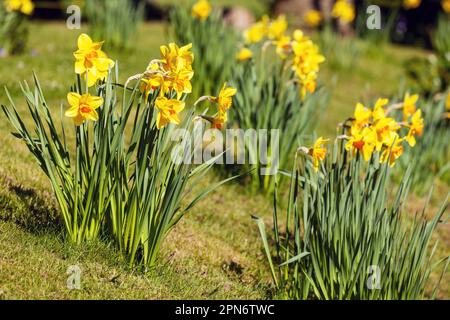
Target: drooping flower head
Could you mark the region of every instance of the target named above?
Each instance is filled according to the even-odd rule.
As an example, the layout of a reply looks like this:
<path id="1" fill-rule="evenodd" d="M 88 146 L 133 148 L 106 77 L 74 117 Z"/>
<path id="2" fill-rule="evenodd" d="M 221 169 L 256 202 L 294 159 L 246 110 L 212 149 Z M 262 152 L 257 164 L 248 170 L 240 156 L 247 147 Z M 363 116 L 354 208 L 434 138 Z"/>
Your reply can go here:
<path id="1" fill-rule="evenodd" d="M 314 146 L 308 150 L 308 154 L 313 158 L 313 166 L 315 171 L 318 171 L 319 167 L 319 163 L 325 159 L 326 154 L 327 150 L 325 146 L 325 144 L 330 140 L 328 139 L 324 139 L 323 137 L 319 137 L 314 144 Z"/>
<path id="2" fill-rule="evenodd" d="M 91 87 L 99 80 L 104 80 L 107 76 L 109 71 L 115 64 L 113 60 L 109 59 L 105 53 L 101 49 L 103 42 L 93 42 L 91 38 L 86 34 L 82 33 L 78 38 L 78 50 L 74 54 L 76 60 L 75 65 L 75 73 L 79 74 L 86 77 L 88 86 Z"/>

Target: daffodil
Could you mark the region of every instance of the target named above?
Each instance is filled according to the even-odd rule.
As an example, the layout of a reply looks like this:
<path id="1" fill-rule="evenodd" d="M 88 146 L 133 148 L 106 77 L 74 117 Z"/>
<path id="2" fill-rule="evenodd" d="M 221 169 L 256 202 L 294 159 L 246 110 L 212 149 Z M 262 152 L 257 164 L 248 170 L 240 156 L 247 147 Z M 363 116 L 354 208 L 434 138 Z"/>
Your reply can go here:
<path id="1" fill-rule="evenodd" d="M 236 57 L 237 60 L 241 62 L 251 59 L 253 55 L 253 53 L 250 49 L 246 48 L 241 48 L 237 54 Z"/>
<path id="2" fill-rule="evenodd" d="M 34 5 L 32 1 L 30 0 L 5 0 L 4 3 L 5 3 L 5 7 L 8 12 L 17 11 L 22 13 L 26 15 L 30 15 L 33 13 L 34 9 Z"/>
<path id="3" fill-rule="evenodd" d="M 322 20 L 322 17 L 320 11 L 316 10 L 309 10 L 304 16 L 304 20 L 305 24 L 311 27 L 315 27 L 319 26 Z"/>
<path id="4" fill-rule="evenodd" d="M 376 121 L 385 118 L 385 112 L 384 107 L 389 103 L 389 99 L 379 98 L 376 103 L 373 110 L 372 114 L 374 121 Z"/>
<path id="5" fill-rule="evenodd" d="M 190 51 L 192 48 L 192 43 L 186 45 L 181 47 L 174 43 L 171 43 L 167 46 L 161 46 L 160 49 L 162 59 L 161 60 L 163 68 L 166 71 L 177 73 L 183 70 L 192 70 L 192 65 L 194 58 L 194 54 Z"/>
<path id="6" fill-rule="evenodd" d="M 416 112 L 416 104 L 419 98 L 419 97 L 417 94 L 410 96 L 409 93 L 406 93 L 403 104 L 403 111 L 404 117 L 405 119 L 412 115 Z"/>
<path id="7" fill-rule="evenodd" d="M 450 13 L 450 0 L 442 0 L 441 4 L 443 9 L 446 13 Z"/>
<path id="8" fill-rule="evenodd" d="M 160 129 L 166 126 L 170 123 L 179 124 L 180 122 L 179 113 L 183 110 L 185 106 L 185 102 L 179 100 L 173 99 L 169 99 L 165 97 L 158 97 L 155 102 L 155 105 L 158 110 L 157 120 L 156 124 L 158 129 Z"/>
<path id="9" fill-rule="evenodd" d="M 355 10 L 354 6 L 345 0 L 337 0 L 332 9 L 332 16 L 339 19 L 343 22 L 346 23 L 351 23 L 355 18 Z"/>
<path id="10" fill-rule="evenodd" d="M 325 159 L 326 154 L 327 150 L 324 146 L 329 140 L 322 137 L 319 137 L 314 144 L 314 146 L 308 150 L 308 154 L 313 158 L 313 166 L 315 171 L 318 171 L 319 167 L 319 163 Z"/>
<path id="11" fill-rule="evenodd" d="M 114 67 L 114 61 L 108 58 L 106 54 L 101 49 L 103 42 L 93 42 L 91 38 L 86 34 L 82 33 L 78 38 L 78 50 L 74 54 L 76 60 L 75 65 L 75 73 L 79 74 L 87 77 L 87 83 L 89 87 L 93 86 L 98 80 L 104 80 L 107 76 L 110 68 Z"/>
<path id="12" fill-rule="evenodd" d="M 263 16 L 263 18 L 259 21 L 254 24 L 244 32 L 244 37 L 246 41 L 246 42 L 251 44 L 260 42 L 266 36 L 268 32 L 269 19 L 267 16 Z"/>
<path id="13" fill-rule="evenodd" d="M 353 131 L 348 141 L 345 146 L 345 149 L 350 152 L 351 152 L 354 157 L 358 152 L 362 155 L 365 161 L 369 161 L 375 149 L 377 140 L 376 132 L 370 128 L 364 127 L 363 129 L 357 132 Z"/>
<path id="14" fill-rule="evenodd" d="M 376 145 L 376 149 L 377 151 L 381 151 L 382 147 L 387 143 L 389 142 L 390 137 L 392 133 L 398 131 L 401 127 L 394 118 L 384 117 L 379 119 L 372 125 L 373 130 L 376 132 L 377 138 Z"/>
<path id="15" fill-rule="evenodd" d="M 421 114 L 421 110 L 419 108 L 413 115 L 411 119 L 411 122 L 409 126 L 409 131 L 405 139 L 412 148 L 416 145 L 416 141 L 415 136 L 422 136 L 423 134 L 424 125 L 424 121 Z"/>
<path id="16" fill-rule="evenodd" d="M 414 9 L 419 7 L 421 3 L 421 0 L 403 0 L 403 7 L 406 9 Z"/>
<path id="17" fill-rule="evenodd" d="M 65 116 L 68 117 L 73 118 L 74 123 L 78 126 L 82 124 L 87 120 L 97 121 L 99 117 L 96 109 L 100 107 L 103 103 L 103 97 L 93 96 L 89 94 L 85 94 L 81 95 L 74 92 L 70 92 L 67 96 L 67 98 L 70 108 L 65 112 Z"/>
<path id="18" fill-rule="evenodd" d="M 354 124 L 355 124 L 360 127 L 364 126 L 368 124 L 369 124 L 371 116 L 372 116 L 372 111 L 364 106 L 363 104 L 359 103 L 358 102 L 354 111 Z"/>
<path id="19" fill-rule="evenodd" d="M 267 32 L 268 38 L 272 40 L 274 39 L 278 39 L 282 37 L 286 31 L 288 26 L 287 22 L 286 17 L 285 15 L 279 15 L 276 20 L 271 21 L 268 27 Z"/>
<path id="20" fill-rule="evenodd" d="M 212 99 L 211 100 L 217 103 L 219 112 L 224 113 L 231 107 L 232 103 L 232 97 L 237 93 L 237 89 L 232 87 L 227 86 L 226 82 L 222 88 L 220 92 L 218 97 L 212 97 Z"/>
<path id="21" fill-rule="evenodd" d="M 380 162 L 383 163 L 389 161 L 389 164 L 392 168 L 395 164 L 395 161 L 403 154 L 404 150 L 402 143 L 403 141 L 396 132 L 392 132 L 387 142 L 386 147 L 382 154 L 381 153 Z"/>
<path id="22" fill-rule="evenodd" d="M 210 3 L 206 0 L 199 0 L 198 2 L 193 5 L 191 13 L 193 17 L 197 18 L 201 20 L 206 20 L 209 16 L 211 12 L 212 8 Z"/>
<path id="23" fill-rule="evenodd" d="M 222 129 L 227 121 L 227 119 L 228 121 L 227 112 L 220 112 L 213 118 L 212 122 L 211 127 L 217 129 Z"/>
<path id="24" fill-rule="evenodd" d="M 276 47 L 276 52 L 278 56 L 282 59 L 286 59 L 291 50 L 291 38 L 288 36 L 282 36 L 282 37 L 277 40 L 276 40 L 273 42 Z"/>

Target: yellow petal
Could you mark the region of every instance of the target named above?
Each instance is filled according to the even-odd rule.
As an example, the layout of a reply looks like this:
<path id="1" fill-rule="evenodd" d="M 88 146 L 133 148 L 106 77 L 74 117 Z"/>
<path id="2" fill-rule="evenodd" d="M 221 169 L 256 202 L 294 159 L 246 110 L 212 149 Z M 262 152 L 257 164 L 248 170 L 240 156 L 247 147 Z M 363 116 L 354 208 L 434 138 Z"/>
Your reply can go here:
<path id="1" fill-rule="evenodd" d="M 103 104 L 104 101 L 102 97 L 94 96 L 88 96 L 86 101 L 89 106 L 94 109 L 98 108 L 99 107 Z"/>
<path id="2" fill-rule="evenodd" d="M 78 108 L 80 99 L 82 97 L 78 94 L 79 93 L 71 92 L 67 94 L 67 101 L 69 102 L 70 106 Z"/>
<path id="3" fill-rule="evenodd" d="M 74 118 L 78 116 L 79 114 L 79 110 L 78 106 L 74 106 L 72 107 L 65 112 L 65 116 L 67 117 Z"/>

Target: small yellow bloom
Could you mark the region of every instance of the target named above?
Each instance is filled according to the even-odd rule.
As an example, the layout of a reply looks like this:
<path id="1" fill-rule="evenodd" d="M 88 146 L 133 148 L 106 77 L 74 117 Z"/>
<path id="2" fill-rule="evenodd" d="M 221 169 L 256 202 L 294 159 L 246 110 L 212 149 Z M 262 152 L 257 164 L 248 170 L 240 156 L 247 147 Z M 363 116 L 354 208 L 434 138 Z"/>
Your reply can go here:
<path id="1" fill-rule="evenodd" d="M 75 92 L 71 92 L 67 95 L 67 99 L 71 107 L 65 112 L 65 116 L 68 117 L 73 118 L 75 125 L 79 126 L 87 120 L 97 121 L 99 117 L 96 109 L 100 107 L 103 103 L 103 97 L 93 96 L 89 94 L 85 94 L 81 95 Z"/>
<path id="2" fill-rule="evenodd" d="M 34 5 L 32 1 L 30 0 L 4 0 L 6 9 L 8 12 L 17 11 L 22 13 L 26 15 L 30 15 L 33 13 L 34 9 Z"/>
<path id="3" fill-rule="evenodd" d="M 319 167 L 319 162 L 324 160 L 326 155 L 327 149 L 323 146 L 330 140 L 328 139 L 324 139 L 323 137 L 319 137 L 315 142 L 313 147 L 309 149 L 308 153 L 313 159 L 313 166 L 315 171 L 318 171 Z"/>
<path id="4" fill-rule="evenodd" d="M 82 33 L 78 38 L 78 50 L 74 54 L 76 60 L 75 65 L 75 73 L 82 75 L 86 75 L 87 79 L 87 83 L 89 87 L 93 86 L 98 80 L 103 80 L 107 77 L 109 69 L 113 67 L 115 63 L 110 59 L 107 56 L 101 49 L 103 42 L 93 42 L 91 38 L 86 34 Z"/>
<path id="5" fill-rule="evenodd" d="M 272 43 L 276 46 L 276 52 L 278 56 L 282 59 L 286 59 L 291 50 L 291 38 L 288 36 L 282 36 L 282 37 Z"/>
<path id="6" fill-rule="evenodd" d="M 232 87 L 227 86 L 226 82 L 222 88 L 220 92 L 218 97 L 212 97 L 212 101 L 216 102 L 218 105 L 219 113 L 225 113 L 232 105 L 232 97 L 237 93 L 237 89 Z"/>
<path id="7" fill-rule="evenodd" d="M 159 112 L 158 113 L 157 120 L 156 124 L 158 129 L 165 127 L 169 123 L 179 124 L 180 120 L 178 115 L 185 107 L 185 102 L 179 100 L 173 99 L 169 99 L 165 97 L 158 97 L 155 102 L 155 105 Z"/>
<path id="8" fill-rule="evenodd" d="M 450 111 L 450 92 L 448 95 L 447 93 L 446 104 L 446 109 Z"/>
<path id="9" fill-rule="evenodd" d="M 423 119 L 421 114 L 421 110 L 419 108 L 414 114 L 411 119 L 411 123 L 409 126 L 409 131 L 405 139 L 412 148 L 416 145 L 416 141 L 415 136 L 421 136 L 423 135 L 424 123 L 424 119 Z"/>
<path id="10" fill-rule="evenodd" d="M 244 37 L 246 41 L 246 42 L 251 44 L 260 42 L 267 34 L 268 33 L 269 19 L 267 16 L 264 16 L 261 21 L 259 21 L 254 24 L 244 32 Z"/>
<path id="11" fill-rule="evenodd" d="M 420 6 L 421 2 L 421 0 L 403 0 L 403 7 L 406 9 L 414 9 Z"/>
<path id="12" fill-rule="evenodd" d="M 347 23 L 351 23 L 355 18 L 355 9 L 353 5 L 349 3 L 345 0 L 338 0 L 334 5 L 332 9 L 332 16 L 341 20 L 342 22 Z"/>
<path id="13" fill-rule="evenodd" d="M 441 4 L 443 9 L 446 13 L 450 13 L 450 0 L 442 0 L 442 3 Z"/>
<path id="14" fill-rule="evenodd" d="M 382 154 L 380 158 L 380 163 L 384 163 L 388 161 L 389 161 L 389 164 L 392 168 L 395 164 L 395 162 L 403 153 L 404 149 L 402 145 L 403 139 L 400 138 L 396 132 L 392 132 L 387 142 L 386 147 Z"/>
<path id="15" fill-rule="evenodd" d="M 387 144 L 392 133 L 397 131 L 402 127 L 392 118 L 385 117 L 378 119 L 372 126 L 373 130 L 375 131 L 377 136 L 376 149 L 377 151 L 381 151 L 382 147 L 386 144 Z"/>
<path id="16" fill-rule="evenodd" d="M 178 47 L 178 45 L 170 42 L 168 46 L 161 46 L 160 49 L 162 59 L 161 60 L 164 70 L 172 72 L 177 73 L 183 70 L 192 70 L 192 65 L 194 58 L 194 54 L 190 51 L 192 48 L 192 43 L 186 45 L 182 47 Z"/>
<path id="17" fill-rule="evenodd" d="M 272 40 L 275 39 L 279 39 L 283 36 L 287 29 L 288 25 L 285 15 L 280 15 L 274 20 L 269 24 L 267 32 L 268 36 L 268 38 Z"/>
<path id="18" fill-rule="evenodd" d="M 305 14 L 304 19 L 305 24 L 311 27 L 315 27 L 319 26 L 322 20 L 322 17 L 320 11 L 316 10 L 310 10 Z"/>
<path id="19" fill-rule="evenodd" d="M 404 117 L 405 119 L 412 115 L 416 112 L 416 104 L 419 98 L 419 97 L 417 94 L 410 96 L 409 93 L 406 93 L 403 104 L 403 111 Z"/>
<path id="20" fill-rule="evenodd" d="M 253 53 L 250 49 L 246 48 L 241 48 L 239 52 L 237 53 L 236 58 L 237 60 L 241 62 L 251 59 L 253 55 Z"/>
<path id="21" fill-rule="evenodd" d="M 201 20 L 206 20 L 209 16 L 212 10 L 211 4 L 206 0 L 200 0 L 196 3 L 195 3 L 193 7 L 191 12 L 192 16 Z"/>
<path id="22" fill-rule="evenodd" d="M 346 142 L 345 149 L 351 152 L 354 157 L 358 152 L 362 155 L 365 161 L 369 161 L 375 149 L 377 139 L 376 132 L 370 128 L 366 127 L 361 130 L 362 131 L 357 132 L 353 131 L 352 135 L 347 143 Z"/>

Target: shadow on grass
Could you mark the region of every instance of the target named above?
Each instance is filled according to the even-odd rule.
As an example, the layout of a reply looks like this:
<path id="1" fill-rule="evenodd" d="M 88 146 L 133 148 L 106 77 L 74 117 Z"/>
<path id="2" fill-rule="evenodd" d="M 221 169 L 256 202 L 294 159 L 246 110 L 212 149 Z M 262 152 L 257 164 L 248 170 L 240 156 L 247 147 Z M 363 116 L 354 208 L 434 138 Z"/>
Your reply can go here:
<path id="1" fill-rule="evenodd" d="M 52 195 L 48 192 L 26 187 L 22 185 L 10 177 L 6 176 L 0 176 L 0 220 L 13 222 L 28 231 L 34 234 L 51 233 L 57 235 L 61 235 L 63 227 L 60 220 Z"/>

